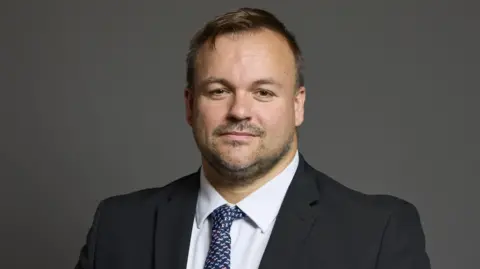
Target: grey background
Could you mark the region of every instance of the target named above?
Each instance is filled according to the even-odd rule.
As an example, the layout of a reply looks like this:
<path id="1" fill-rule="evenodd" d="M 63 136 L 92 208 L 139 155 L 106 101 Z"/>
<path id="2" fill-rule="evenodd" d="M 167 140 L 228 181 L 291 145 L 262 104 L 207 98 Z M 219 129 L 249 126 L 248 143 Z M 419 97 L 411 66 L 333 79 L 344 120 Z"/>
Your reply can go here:
<path id="1" fill-rule="evenodd" d="M 0 268 L 73 268 L 97 204 L 102 199 L 112 195 L 165 184 L 198 168 L 199 158 L 190 130 L 184 120 L 183 91 L 185 80 L 184 60 L 188 42 L 193 33 L 214 15 L 242 6 L 264 7 L 278 15 L 296 34 L 305 54 L 307 91 L 306 121 L 301 129 L 300 149 L 312 165 L 350 187 L 368 193 L 387 193 L 401 197 L 415 204 L 421 213 L 433 269 L 478 268 L 479 218 L 478 194 L 480 134 L 479 121 L 479 4 L 459 1 L 290 1 L 279 3 L 268 1 L 181 1 L 166 3 L 159 1 L 117 1 L 14 1 L 1 3 L 0 168 L 0 226 Z"/>

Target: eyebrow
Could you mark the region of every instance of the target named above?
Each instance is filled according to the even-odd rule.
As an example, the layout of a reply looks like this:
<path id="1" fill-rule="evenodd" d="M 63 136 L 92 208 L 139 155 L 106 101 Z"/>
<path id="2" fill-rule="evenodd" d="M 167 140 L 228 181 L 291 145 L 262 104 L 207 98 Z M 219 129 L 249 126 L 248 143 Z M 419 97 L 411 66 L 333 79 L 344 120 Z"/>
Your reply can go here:
<path id="1" fill-rule="evenodd" d="M 229 81 L 225 79 L 211 76 L 203 80 L 199 83 L 199 87 L 202 88 L 210 84 L 217 83 L 224 85 L 230 88 L 235 88 L 235 86 Z M 252 84 L 253 86 L 266 85 L 273 85 L 281 88 L 281 84 L 271 78 L 265 78 L 263 79 L 259 79 L 253 82 Z"/>

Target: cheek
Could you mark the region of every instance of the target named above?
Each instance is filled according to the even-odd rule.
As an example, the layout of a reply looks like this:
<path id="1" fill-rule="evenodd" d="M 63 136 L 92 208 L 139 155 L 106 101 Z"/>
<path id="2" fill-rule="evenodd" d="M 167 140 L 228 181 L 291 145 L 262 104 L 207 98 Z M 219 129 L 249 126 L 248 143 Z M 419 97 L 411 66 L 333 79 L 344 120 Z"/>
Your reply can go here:
<path id="1" fill-rule="evenodd" d="M 270 137 L 281 137 L 285 135 L 288 131 L 289 126 L 293 124 L 293 110 L 289 110 L 288 107 L 283 104 L 281 105 L 273 106 L 267 110 L 264 110 L 263 113 L 258 114 L 263 116 L 260 117 L 261 124 L 264 127 Z"/>
<path id="2" fill-rule="evenodd" d="M 212 132 L 214 128 L 215 128 L 222 123 L 223 115 L 223 108 L 218 105 L 206 105 L 201 103 L 196 107 L 198 108 L 195 114 L 196 118 L 195 120 L 199 128 L 204 129 L 208 134 Z"/>

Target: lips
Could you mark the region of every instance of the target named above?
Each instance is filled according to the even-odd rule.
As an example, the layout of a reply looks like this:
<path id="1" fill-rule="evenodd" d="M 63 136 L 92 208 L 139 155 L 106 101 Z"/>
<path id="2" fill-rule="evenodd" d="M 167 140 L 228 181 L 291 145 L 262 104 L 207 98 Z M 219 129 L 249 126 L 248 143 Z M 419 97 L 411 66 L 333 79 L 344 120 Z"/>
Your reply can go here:
<path id="1" fill-rule="evenodd" d="M 226 132 L 228 133 L 224 133 L 221 135 L 232 136 L 238 136 L 243 137 L 241 136 L 250 137 L 257 136 L 251 133 L 243 132 Z"/>

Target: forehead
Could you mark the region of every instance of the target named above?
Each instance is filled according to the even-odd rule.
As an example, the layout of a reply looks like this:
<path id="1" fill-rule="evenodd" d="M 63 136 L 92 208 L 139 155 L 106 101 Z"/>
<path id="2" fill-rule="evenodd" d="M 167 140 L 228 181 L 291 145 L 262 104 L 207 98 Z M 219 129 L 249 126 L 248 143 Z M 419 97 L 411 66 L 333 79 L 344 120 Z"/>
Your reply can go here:
<path id="1" fill-rule="evenodd" d="M 278 83 L 287 85 L 295 82 L 296 70 L 295 58 L 287 42 L 284 37 L 277 33 L 269 30 L 259 30 L 230 34 L 219 35 L 212 46 L 207 42 L 199 51 L 196 64 L 196 82 L 200 81 L 209 77 L 218 77 L 227 80 L 236 85 L 241 86 L 259 80 L 268 78 L 276 80 Z"/>

